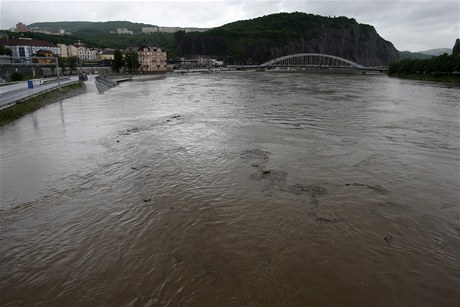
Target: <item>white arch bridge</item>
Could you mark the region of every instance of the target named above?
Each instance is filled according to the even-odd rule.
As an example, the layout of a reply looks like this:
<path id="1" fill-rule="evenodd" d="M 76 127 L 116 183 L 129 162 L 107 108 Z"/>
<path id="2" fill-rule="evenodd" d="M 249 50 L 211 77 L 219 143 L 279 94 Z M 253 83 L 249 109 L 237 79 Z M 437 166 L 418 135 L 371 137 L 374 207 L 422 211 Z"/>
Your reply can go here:
<path id="1" fill-rule="evenodd" d="M 384 72 L 388 70 L 388 68 L 383 66 L 375 67 L 366 67 L 347 59 L 332 55 L 316 53 L 298 53 L 279 57 L 259 65 L 236 65 L 235 68 L 240 69 L 274 69 L 278 68 L 295 69 L 320 69 L 343 70 L 360 70 L 364 72 L 367 70 Z"/>
<path id="2" fill-rule="evenodd" d="M 322 67 L 352 68 L 356 68 L 361 69 L 366 67 L 359 64 L 349 60 L 336 56 L 326 54 L 312 53 L 299 53 L 276 58 L 272 60 L 259 65 L 261 67 Z"/>

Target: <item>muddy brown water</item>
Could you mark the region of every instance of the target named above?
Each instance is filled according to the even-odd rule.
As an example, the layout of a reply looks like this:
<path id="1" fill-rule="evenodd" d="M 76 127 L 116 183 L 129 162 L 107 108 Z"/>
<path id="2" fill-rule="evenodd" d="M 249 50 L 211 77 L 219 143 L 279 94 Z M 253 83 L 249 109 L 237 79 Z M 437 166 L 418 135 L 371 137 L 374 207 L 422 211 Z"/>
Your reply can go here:
<path id="1" fill-rule="evenodd" d="M 125 83 L 100 95 L 90 82 L 86 93 L 46 107 L 0 129 L 1 144 L 0 267 L 0 306 L 69 306 L 454 306 L 460 303 L 459 240 L 460 159 L 459 114 L 460 89 L 442 84 L 401 80 L 380 76 L 296 74 L 243 72 L 201 75 L 171 76 L 155 81 Z"/>

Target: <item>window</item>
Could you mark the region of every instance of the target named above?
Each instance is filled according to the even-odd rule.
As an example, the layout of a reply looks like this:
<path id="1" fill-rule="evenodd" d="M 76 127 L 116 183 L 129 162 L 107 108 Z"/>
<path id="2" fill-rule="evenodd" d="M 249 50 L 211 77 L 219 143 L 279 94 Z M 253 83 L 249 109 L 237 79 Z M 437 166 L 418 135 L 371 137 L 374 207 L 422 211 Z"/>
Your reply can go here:
<path id="1" fill-rule="evenodd" d="M 25 57 L 25 48 L 23 47 L 18 47 L 19 58 L 20 57 Z"/>

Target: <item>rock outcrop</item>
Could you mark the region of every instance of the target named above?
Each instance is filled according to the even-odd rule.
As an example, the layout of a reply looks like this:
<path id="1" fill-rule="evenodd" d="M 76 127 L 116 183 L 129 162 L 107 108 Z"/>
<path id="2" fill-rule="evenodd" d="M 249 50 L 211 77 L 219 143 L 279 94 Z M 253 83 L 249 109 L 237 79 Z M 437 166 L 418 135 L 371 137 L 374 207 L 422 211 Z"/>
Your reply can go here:
<path id="1" fill-rule="evenodd" d="M 459 54 L 460 56 L 460 38 L 457 38 L 454 44 L 454 46 L 452 50 L 452 55 L 458 56 Z"/>
<path id="2" fill-rule="evenodd" d="M 385 40 L 378 34 L 373 26 L 357 23 L 356 20 L 344 17 L 336 17 L 332 18 L 302 13 L 279 13 L 245 21 L 241 21 L 222 26 L 203 33 L 185 33 L 175 40 L 181 56 L 205 55 L 216 56 L 226 60 L 228 64 L 235 63 L 259 64 L 281 56 L 298 53 L 323 53 L 342 57 L 366 66 L 374 66 L 387 65 L 391 62 L 400 59 L 399 53 L 391 42 Z"/>

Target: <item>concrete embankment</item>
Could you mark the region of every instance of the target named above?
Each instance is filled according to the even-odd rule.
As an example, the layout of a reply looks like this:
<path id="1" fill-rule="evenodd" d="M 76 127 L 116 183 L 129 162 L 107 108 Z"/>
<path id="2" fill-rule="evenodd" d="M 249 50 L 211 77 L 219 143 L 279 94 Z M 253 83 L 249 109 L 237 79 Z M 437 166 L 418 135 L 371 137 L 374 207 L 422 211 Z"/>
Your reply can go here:
<path id="1" fill-rule="evenodd" d="M 103 93 L 108 90 L 118 85 L 118 83 L 104 76 L 97 76 L 95 79 L 95 83 L 97 88 L 100 93 Z"/>
<path id="2" fill-rule="evenodd" d="M 38 109 L 47 104 L 53 103 L 68 98 L 82 94 L 85 90 L 85 84 L 82 82 L 78 82 L 67 85 L 62 86 L 61 90 L 56 89 L 39 94 L 27 99 L 21 101 L 8 107 L 4 108 L 0 110 L 0 127 L 19 118 Z"/>
<path id="3" fill-rule="evenodd" d="M 101 94 L 110 89 L 116 86 L 120 83 L 130 81 L 145 81 L 162 79 L 166 77 L 166 74 L 161 73 L 161 74 L 127 75 L 121 75 L 99 76 L 95 77 L 95 83 L 98 90 Z"/>

